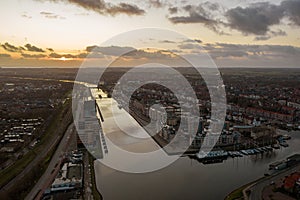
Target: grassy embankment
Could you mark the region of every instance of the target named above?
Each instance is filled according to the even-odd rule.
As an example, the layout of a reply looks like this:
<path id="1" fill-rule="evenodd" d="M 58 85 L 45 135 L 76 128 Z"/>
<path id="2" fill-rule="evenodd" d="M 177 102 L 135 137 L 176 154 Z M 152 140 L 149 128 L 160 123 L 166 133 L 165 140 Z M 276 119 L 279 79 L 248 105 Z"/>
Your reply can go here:
<path id="1" fill-rule="evenodd" d="M 240 200 L 244 199 L 243 194 L 243 190 L 252 184 L 259 181 L 260 180 L 264 178 L 263 176 L 262 178 L 258 178 L 260 179 L 254 181 L 242 186 L 241 187 L 236 189 L 233 191 L 227 196 L 226 196 L 224 200 Z"/>
<path id="2" fill-rule="evenodd" d="M 96 183 L 95 175 L 94 166 L 94 162 L 95 160 L 93 156 L 89 153 L 88 152 L 88 157 L 90 166 L 91 174 L 92 189 L 92 193 L 95 200 L 101 200 L 103 199 L 100 193 L 97 188 Z"/>

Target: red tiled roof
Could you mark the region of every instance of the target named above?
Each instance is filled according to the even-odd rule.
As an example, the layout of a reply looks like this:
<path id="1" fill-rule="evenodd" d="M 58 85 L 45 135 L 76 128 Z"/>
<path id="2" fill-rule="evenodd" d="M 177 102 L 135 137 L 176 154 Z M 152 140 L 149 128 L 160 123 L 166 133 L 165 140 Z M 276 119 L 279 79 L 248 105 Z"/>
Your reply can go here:
<path id="1" fill-rule="evenodd" d="M 298 180 L 300 177 L 300 172 L 296 172 L 287 177 L 284 181 L 284 187 L 285 189 L 289 189 L 293 188 L 295 184 Z"/>

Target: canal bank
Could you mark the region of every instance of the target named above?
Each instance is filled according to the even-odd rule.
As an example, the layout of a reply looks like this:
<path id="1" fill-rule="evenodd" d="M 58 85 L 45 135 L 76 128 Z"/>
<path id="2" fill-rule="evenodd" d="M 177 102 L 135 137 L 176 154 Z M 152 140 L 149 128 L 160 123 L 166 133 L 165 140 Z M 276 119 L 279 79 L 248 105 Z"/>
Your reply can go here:
<path id="1" fill-rule="evenodd" d="M 170 165 L 160 170 L 152 172 L 141 174 L 126 173 L 118 171 L 104 165 L 100 161 L 95 161 L 95 171 L 97 187 L 105 199 L 112 200 L 125 199 L 179 199 L 222 199 L 234 189 L 253 181 L 263 176 L 268 169 L 269 165 L 275 161 L 282 160 L 295 153 L 299 152 L 300 136 L 300 132 L 289 133 L 293 138 L 288 142 L 290 146 L 287 148 L 281 148 L 268 153 L 246 156 L 242 157 L 230 158 L 221 163 L 206 165 L 190 159 L 187 157 L 182 157 Z M 114 137 L 121 143 L 127 144 L 125 148 L 129 148 L 133 151 L 140 152 L 141 148 L 145 152 L 149 151 L 149 147 L 147 144 L 139 145 L 134 142 L 134 140 L 117 132 L 116 127 L 111 127 L 114 131 Z M 109 105 L 102 104 L 102 113 L 106 122 L 105 117 L 110 116 Z M 139 127 L 129 127 L 133 132 Z M 119 115 L 128 115 L 125 112 Z M 123 116 L 123 121 L 127 116 Z M 109 124 L 114 126 L 117 124 Z"/>

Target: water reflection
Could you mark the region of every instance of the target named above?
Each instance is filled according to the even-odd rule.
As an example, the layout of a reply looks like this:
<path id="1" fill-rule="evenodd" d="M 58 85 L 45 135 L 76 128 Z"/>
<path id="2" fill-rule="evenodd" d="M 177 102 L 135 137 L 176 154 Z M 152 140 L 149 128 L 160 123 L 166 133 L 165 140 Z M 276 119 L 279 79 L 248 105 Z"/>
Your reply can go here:
<path id="1" fill-rule="evenodd" d="M 133 174 L 120 172 L 107 167 L 98 162 L 95 163 L 97 187 L 102 194 L 105 200 L 132 199 L 173 199 L 222 199 L 235 188 L 257 179 L 262 176 L 268 171 L 269 164 L 278 160 L 282 160 L 295 153 L 300 153 L 299 149 L 300 139 L 300 132 L 289 133 L 293 139 L 288 141 L 289 147 L 276 150 L 272 152 L 238 158 L 230 158 L 221 163 L 205 165 L 195 160 L 192 160 L 187 157 L 183 157 L 178 160 L 169 166 L 161 170 L 144 174 Z"/>

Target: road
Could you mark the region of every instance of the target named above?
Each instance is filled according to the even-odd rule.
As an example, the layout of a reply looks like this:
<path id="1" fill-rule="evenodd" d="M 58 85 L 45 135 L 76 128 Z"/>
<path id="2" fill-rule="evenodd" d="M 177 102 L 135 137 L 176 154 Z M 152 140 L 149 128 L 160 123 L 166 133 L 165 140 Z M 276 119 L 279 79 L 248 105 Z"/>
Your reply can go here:
<path id="1" fill-rule="evenodd" d="M 244 199 L 248 200 L 246 199 L 253 200 L 260 200 L 262 199 L 262 195 L 263 189 L 267 186 L 273 181 L 275 182 L 277 180 L 294 172 L 298 170 L 300 170 L 300 164 L 289 169 L 278 173 L 278 174 L 267 177 L 253 184 L 245 189 L 244 191 L 249 190 L 251 191 L 250 196 L 247 198 Z"/>
<path id="2" fill-rule="evenodd" d="M 72 138 L 73 140 L 76 135 L 75 134 L 74 124 L 72 123 L 68 128 L 64 135 L 51 160 L 46 170 L 39 180 L 32 189 L 30 193 L 26 196 L 25 200 L 31 200 L 35 198 L 39 200 L 39 196 L 41 196 L 45 190 L 52 182 L 60 168 L 60 163 L 62 159 L 64 154 L 68 148 Z M 38 196 L 37 192 L 39 192 Z"/>
<path id="3" fill-rule="evenodd" d="M 83 156 L 84 162 L 84 199 L 88 200 L 92 200 L 93 198 L 92 190 L 91 187 L 92 183 L 91 178 L 91 174 L 89 162 L 89 157 L 88 152 L 84 152 L 84 158 Z"/>

